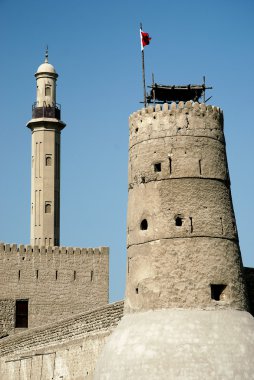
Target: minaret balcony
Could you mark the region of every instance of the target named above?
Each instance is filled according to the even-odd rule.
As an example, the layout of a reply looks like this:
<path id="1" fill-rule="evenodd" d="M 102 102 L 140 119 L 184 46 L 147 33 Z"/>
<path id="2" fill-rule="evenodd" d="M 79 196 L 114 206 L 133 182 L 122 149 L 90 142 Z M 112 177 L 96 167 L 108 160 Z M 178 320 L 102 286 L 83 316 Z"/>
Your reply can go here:
<path id="1" fill-rule="evenodd" d="M 40 106 L 37 105 L 37 102 L 35 102 L 32 107 L 32 117 L 33 119 L 40 118 L 54 118 L 58 120 L 62 119 L 61 118 L 61 108 L 60 104 L 55 104 L 54 106 L 50 106 L 46 105 Z"/>

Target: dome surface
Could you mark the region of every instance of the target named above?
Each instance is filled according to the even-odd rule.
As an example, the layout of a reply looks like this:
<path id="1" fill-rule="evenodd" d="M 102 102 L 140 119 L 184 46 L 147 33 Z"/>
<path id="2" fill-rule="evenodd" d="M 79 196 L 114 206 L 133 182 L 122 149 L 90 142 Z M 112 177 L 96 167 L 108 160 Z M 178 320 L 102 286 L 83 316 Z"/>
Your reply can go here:
<path id="1" fill-rule="evenodd" d="M 56 71 L 53 65 L 52 65 L 47 62 L 45 62 L 39 66 L 37 70 L 36 74 L 41 73 L 52 73 L 56 74 Z"/>
<path id="2" fill-rule="evenodd" d="M 244 311 L 228 310 L 212 311 L 180 309 L 167 309 L 143 312 L 125 315 L 108 340 L 98 360 L 95 371 L 94 380 L 178 380 L 216 380 L 220 379 L 227 380 L 245 380 L 253 379 L 254 367 L 254 319 L 250 314 Z"/>

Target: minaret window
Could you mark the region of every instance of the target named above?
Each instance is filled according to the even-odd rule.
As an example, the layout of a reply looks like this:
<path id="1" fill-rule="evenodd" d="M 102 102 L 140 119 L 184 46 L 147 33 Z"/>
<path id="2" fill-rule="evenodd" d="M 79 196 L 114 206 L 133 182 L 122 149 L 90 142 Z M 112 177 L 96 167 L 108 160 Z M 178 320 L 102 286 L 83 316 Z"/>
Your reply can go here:
<path id="1" fill-rule="evenodd" d="M 51 86 L 50 85 L 46 85 L 45 88 L 45 96 L 51 96 Z"/>
<path id="2" fill-rule="evenodd" d="M 45 205 L 45 213 L 51 213 L 51 203 L 50 202 L 46 202 Z"/>
<path id="3" fill-rule="evenodd" d="M 46 155 L 45 160 L 46 167 L 47 166 L 52 166 L 52 156 L 50 155 Z"/>

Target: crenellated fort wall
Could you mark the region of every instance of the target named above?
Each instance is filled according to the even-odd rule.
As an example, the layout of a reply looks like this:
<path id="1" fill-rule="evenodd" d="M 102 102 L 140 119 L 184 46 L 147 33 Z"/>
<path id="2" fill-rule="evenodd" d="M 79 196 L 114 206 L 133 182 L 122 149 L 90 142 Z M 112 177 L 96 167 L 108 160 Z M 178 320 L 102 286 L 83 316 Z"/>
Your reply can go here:
<path id="1" fill-rule="evenodd" d="M 4 336 L 14 332 L 19 332 L 23 329 L 15 329 L 15 300 L 28 300 L 28 328 L 40 326 L 68 317 L 75 314 L 108 304 L 109 260 L 109 249 L 105 247 L 96 248 L 50 247 L 44 247 L 4 244 L 0 244 L 0 266 L 1 310 L 0 314 L 1 326 L 1 335 Z"/>

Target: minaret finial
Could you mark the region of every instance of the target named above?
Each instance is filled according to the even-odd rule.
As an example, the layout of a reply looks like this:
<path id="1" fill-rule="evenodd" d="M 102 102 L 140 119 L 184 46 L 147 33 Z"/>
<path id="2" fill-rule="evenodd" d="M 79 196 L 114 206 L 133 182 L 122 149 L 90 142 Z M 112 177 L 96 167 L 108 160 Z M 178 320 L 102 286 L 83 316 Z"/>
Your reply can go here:
<path id="1" fill-rule="evenodd" d="M 45 55 L 45 63 L 48 63 L 48 45 L 46 46 Z"/>

